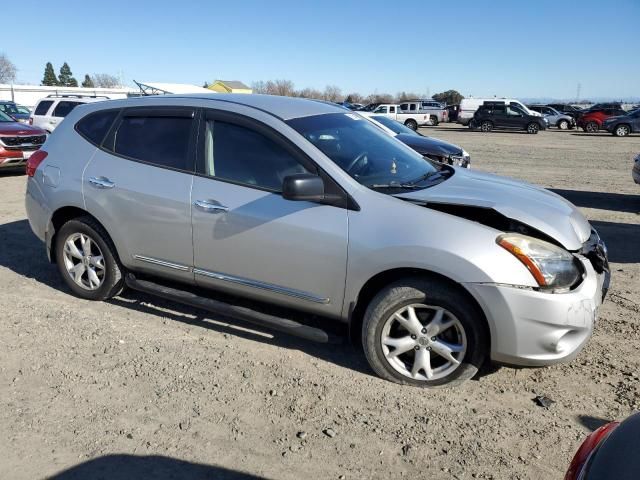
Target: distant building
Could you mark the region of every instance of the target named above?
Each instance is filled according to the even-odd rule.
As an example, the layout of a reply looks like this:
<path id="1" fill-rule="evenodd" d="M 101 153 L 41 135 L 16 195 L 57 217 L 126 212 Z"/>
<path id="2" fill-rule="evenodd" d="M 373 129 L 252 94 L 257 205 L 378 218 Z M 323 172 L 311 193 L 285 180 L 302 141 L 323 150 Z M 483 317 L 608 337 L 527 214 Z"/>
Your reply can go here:
<path id="1" fill-rule="evenodd" d="M 239 81 L 216 80 L 213 84 L 209 85 L 208 88 L 216 92 L 223 93 L 243 93 L 250 94 L 252 93 L 252 89 L 243 83 Z"/>

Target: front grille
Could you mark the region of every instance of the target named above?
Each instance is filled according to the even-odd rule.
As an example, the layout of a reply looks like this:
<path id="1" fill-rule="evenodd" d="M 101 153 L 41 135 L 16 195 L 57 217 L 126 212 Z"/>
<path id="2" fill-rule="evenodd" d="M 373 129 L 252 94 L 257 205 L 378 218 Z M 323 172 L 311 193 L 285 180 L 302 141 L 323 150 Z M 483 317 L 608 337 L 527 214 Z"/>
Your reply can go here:
<path id="1" fill-rule="evenodd" d="M 19 146 L 25 144 L 31 144 L 42 145 L 46 139 L 46 135 L 35 135 L 33 136 L 0 136 L 0 140 L 4 145 L 9 146 Z"/>

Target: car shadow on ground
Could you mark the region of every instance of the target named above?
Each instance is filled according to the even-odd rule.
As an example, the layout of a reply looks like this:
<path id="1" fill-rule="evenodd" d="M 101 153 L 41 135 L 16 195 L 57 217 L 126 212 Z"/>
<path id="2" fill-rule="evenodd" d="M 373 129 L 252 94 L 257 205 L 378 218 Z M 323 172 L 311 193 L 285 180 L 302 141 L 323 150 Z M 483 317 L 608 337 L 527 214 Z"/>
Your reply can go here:
<path id="1" fill-rule="evenodd" d="M 592 226 L 597 230 L 600 236 L 604 241 L 608 250 L 609 261 L 616 263 L 640 263 L 640 245 L 638 241 L 640 238 L 640 224 L 633 224 L 612 222 L 600 221 L 591 221 Z"/>
<path id="2" fill-rule="evenodd" d="M 603 418 L 594 417 L 587 415 L 578 415 L 576 418 L 580 424 L 588 429 L 593 432 L 600 427 L 609 423 L 610 423 L 610 420 L 602 419 Z"/>
<path id="3" fill-rule="evenodd" d="M 367 363 L 361 348 L 355 346 L 349 339 L 344 328 L 337 322 L 327 320 L 331 337 L 329 344 L 317 343 L 263 327 L 259 325 L 234 318 L 230 318 L 186 305 L 165 300 L 160 297 L 126 289 L 118 296 L 108 301 L 112 305 L 166 318 L 218 332 L 293 350 L 299 350 L 311 356 L 366 375 L 374 376 Z M 20 220 L 0 225 L 0 267 L 5 267 L 24 277 L 33 279 L 51 288 L 72 295 L 60 276 L 56 266 L 48 262 L 43 245 L 31 231 L 27 220 Z M 478 374 L 475 379 L 494 373 L 500 367 L 487 365 Z M 314 326 L 318 326 L 317 320 Z"/>
<path id="4" fill-rule="evenodd" d="M 216 466 L 195 463 L 164 456 L 140 456 L 121 454 L 98 457 L 48 477 L 51 480 L 81 480 L 94 479 L 127 480 L 133 479 L 176 480 L 259 480 L 265 478 Z"/>
<path id="5" fill-rule="evenodd" d="M 555 193 L 563 197 L 575 205 L 580 207 L 633 213 L 640 213 L 640 195 L 613 193 L 558 189 L 550 189 Z"/>

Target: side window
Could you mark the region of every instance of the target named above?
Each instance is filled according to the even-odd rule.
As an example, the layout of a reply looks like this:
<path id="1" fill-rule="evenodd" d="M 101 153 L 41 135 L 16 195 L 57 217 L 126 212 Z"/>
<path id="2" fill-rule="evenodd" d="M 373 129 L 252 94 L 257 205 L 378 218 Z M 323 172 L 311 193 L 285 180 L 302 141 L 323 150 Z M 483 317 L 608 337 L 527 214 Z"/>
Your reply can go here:
<path id="1" fill-rule="evenodd" d="M 63 118 L 67 116 L 74 108 L 80 104 L 79 102 L 60 101 L 55 108 L 53 112 L 53 116 Z"/>
<path id="2" fill-rule="evenodd" d="M 493 114 L 496 115 L 504 115 L 505 113 L 505 106 L 503 105 L 494 105 L 492 106 Z"/>
<path id="3" fill-rule="evenodd" d="M 409 105 L 409 110 L 412 111 L 416 111 L 416 104 L 413 103 Z"/>
<path id="4" fill-rule="evenodd" d="M 116 117 L 118 113 L 118 110 L 108 110 L 104 111 L 101 111 L 90 114 L 81 119 L 76 125 L 76 130 L 92 143 L 96 145 L 100 145 Z"/>
<path id="5" fill-rule="evenodd" d="M 114 137 L 114 153 L 160 166 L 183 170 L 192 170 L 189 159 L 189 148 L 191 132 L 193 121 L 192 117 L 156 116 L 127 116 L 123 118 L 118 127 Z"/>
<path id="6" fill-rule="evenodd" d="M 280 192 L 284 178 L 290 175 L 309 172 L 285 148 L 266 136 L 252 129 L 235 124 L 221 121 L 208 120 L 206 124 L 205 137 L 205 174 L 221 179 Z"/>
<path id="7" fill-rule="evenodd" d="M 510 116 L 522 116 L 524 113 L 521 109 L 513 105 L 511 105 L 507 107 L 507 114 Z"/>
<path id="8" fill-rule="evenodd" d="M 390 106 L 389 109 L 389 113 L 396 113 L 396 107 L 394 106 Z"/>
<path id="9" fill-rule="evenodd" d="M 380 106 L 377 110 L 376 108 L 375 113 L 379 113 L 384 114 L 388 113 L 388 107 L 386 106 Z"/>
<path id="10" fill-rule="evenodd" d="M 41 101 L 37 106 L 34 112 L 34 115 L 43 116 L 41 115 L 46 115 L 46 114 L 53 103 L 53 101 Z"/>

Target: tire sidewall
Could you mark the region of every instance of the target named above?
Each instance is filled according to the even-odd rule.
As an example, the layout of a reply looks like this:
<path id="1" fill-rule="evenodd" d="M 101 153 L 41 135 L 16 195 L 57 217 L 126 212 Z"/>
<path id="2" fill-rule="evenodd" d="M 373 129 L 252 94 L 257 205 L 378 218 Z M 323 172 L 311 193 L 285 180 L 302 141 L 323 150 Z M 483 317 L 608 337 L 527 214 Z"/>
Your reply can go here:
<path id="1" fill-rule="evenodd" d="M 540 126 L 535 123 L 532 123 L 528 124 L 526 129 L 528 134 L 537 134 L 539 130 Z"/>
<path id="2" fill-rule="evenodd" d="M 414 131 L 417 131 L 417 123 L 413 120 L 408 120 L 405 124 L 407 127 Z"/>
<path id="3" fill-rule="evenodd" d="M 620 126 L 616 126 L 614 130 L 615 136 L 621 137 L 628 136 L 630 132 L 630 128 L 625 125 L 618 125 Z M 625 130 L 621 132 L 623 133 L 618 133 L 622 130 L 620 129 L 624 129 Z"/>
<path id="4" fill-rule="evenodd" d="M 119 262 L 115 257 L 110 246 L 94 228 L 80 219 L 73 219 L 64 224 L 56 235 L 55 250 L 55 255 L 56 261 L 59 271 L 67 285 L 75 295 L 88 300 L 103 300 L 109 298 L 117 293 L 122 288 L 122 268 Z M 68 237 L 75 233 L 83 233 L 90 237 L 99 247 L 103 255 L 105 266 L 105 276 L 101 286 L 95 290 L 88 290 L 77 285 L 66 270 L 63 252 L 65 243 Z"/>
<path id="5" fill-rule="evenodd" d="M 566 120 L 560 120 L 558 123 L 558 128 L 562 130 L 568 130 L 569 128 L 569 122 Z"/>
<path id="6" fill-rule="evenodd" d="M 493 128 L 493 124 L 489 121 L 485 121 L 481 123 L 480 127 L 481 131 L 486 132 L 490 132 Z"/>

